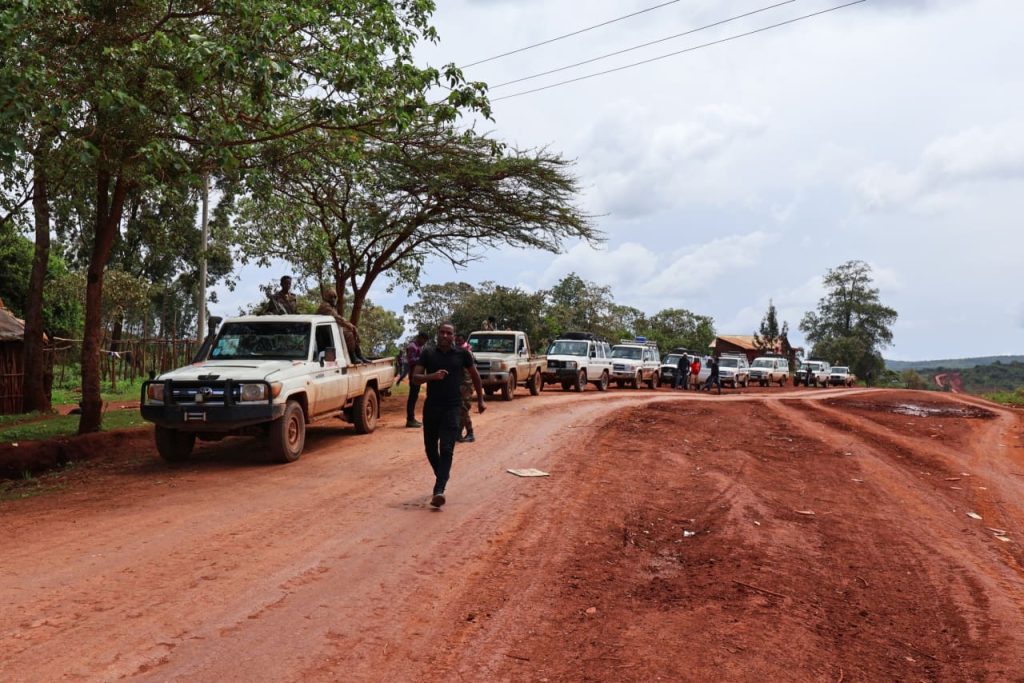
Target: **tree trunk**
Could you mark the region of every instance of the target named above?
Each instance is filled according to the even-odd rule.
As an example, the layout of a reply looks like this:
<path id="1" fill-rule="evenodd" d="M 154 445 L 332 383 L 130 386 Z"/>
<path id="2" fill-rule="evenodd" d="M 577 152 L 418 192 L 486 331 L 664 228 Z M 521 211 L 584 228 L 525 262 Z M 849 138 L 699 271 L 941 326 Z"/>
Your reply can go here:
<path id="1" fill-rule="evenodd" d="M 26 304 L 26 315 L 24 333 L 23 411 L 28 412 L 33 411 L 48 412 L 51 408 L 52 359 L 47 359 L 45 352 L 43 313 L 43 295 L 50 245 L 50 215 L 48 197 L 47 175 L 38 161 L 34 167 L 33 202 L 35 230 L 35 248 Z M 50 382 L 46 377 L 47 373 L 51 375 Z"/>
<path id="2" fill-rule="evenodd" d="M 94 242 L 87 273 L 85 319 L 81 359 L 82 385 L 82 412 L 77 433 L 81 434 L 98 431 L 101 425 L 102 415 L 101 383 L 100 379 L 102 343 L 102 296 L 103 276 L 119 226 L 127 190 L 127 182 L 121 177 L 115 181 L 113 193 L 110 192 L 111 174 L 102 170 L 97 172 L 96 215 Z"/>

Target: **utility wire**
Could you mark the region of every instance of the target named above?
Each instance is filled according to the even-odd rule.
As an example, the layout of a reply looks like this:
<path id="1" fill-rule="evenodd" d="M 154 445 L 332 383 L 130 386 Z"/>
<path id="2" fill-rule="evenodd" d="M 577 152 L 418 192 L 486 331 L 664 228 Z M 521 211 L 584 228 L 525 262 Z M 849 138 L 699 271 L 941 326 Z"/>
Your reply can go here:
<path id="1" fill-rule="evenodd" d="M 724 43 L 770 30 L 866 2 L 868 0 L 854 0 L 854 1 L 753 30 L 677 51 L 645 60 L 563 81 L 548 85 L 495 98 L 490 98 L 491 103 L 538 92 L 568 84 L 624 70 L 715 45 Z"/>
<path id="2" fill-rule="evenodd" d="M 678 38 L 682 37 L 712 28 L 792 3 L 797 0 L 783 0 L 785 1 L 748 12 L 669 36 L 571 64 L 546 71 L 504 82 L 487 87 L 491 90 L 556 73 L 616 56 Z"/>
<path id="3" fill-rule="evenodd" d="M 669 1 L 600 23 L 549 39 L 467 64 L 461 66 L 460 68 L 464 69 L 492 61 L 538 47 L 545 45 L 595 29 L 646 13 L 678 2 L 681 0 L 669 0 Z"/>

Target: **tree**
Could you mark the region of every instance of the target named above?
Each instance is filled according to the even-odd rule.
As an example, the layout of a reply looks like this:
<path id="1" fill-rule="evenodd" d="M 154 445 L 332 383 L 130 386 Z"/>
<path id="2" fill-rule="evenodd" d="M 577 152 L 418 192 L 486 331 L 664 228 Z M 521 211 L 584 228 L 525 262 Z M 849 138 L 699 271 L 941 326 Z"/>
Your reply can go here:
<path id="1" fill-rule="evenodd" d="M 364 304 L 364 309 L 359 328 L 361 340 L 361 349 L 363 353 L 375 357 L 392 356 L 397 353 L 399 341 L 404 329 L 401 317 L 394 313 L 367 300 Z"/>
<path id="2" fill-rule="evenodd" d="M 780 328 L 778 323 L 776 307 L 770 298 L 768 309 L 761 323 L 758 331 L 754 333 L 754 346 L 761 353 L 783 353 L 783 340 L 788 340 L 788 322 L 784 322 Z"/>
<path id="3" fill-rule="evenodd" d="M 548 291 L 544 313 L 545 323 L 554 336 L 569 331 L 581 331 L 592 332 L 601 336 L 609 337 L 615 327 L 612 321 L 612 312 L 615 305 L 610 287 L 586 281 L 573 272 L 565 276 Z"/>
<path id="4" fill-rule="evenodd" d="M 410 51 L 419 39 L 437 40 L 428 20 L 434 4 L 428 1 L 384 3 L 373 0 L 297 0 L 285 3 L 259 0 L 181 6 L 161 1 L 79 3 L 68 0 L 25 0 L 0 7 L 0 177 L 25 153 L 25 127 L 45 132 L 59 155 L 78 160 L 88 173 L 93 212 L 86 285 L 86 303 L 82 353 L 82 412 L 79 433 L 98 430 L 101 416 L 99 377 L 103 278 L 131 191 L 157 186 L 172 169 L 189 171 L 197 177 L 208 170 L 240 170 L 259 160 L 255 153 L 264 145 L 318 129 L 376 135 L 411 121 L 426 108 L 439 120 L 454 118 L 461 107 L 476 107 L 488 113 L 481 86 L 466 85 L 455 66 L 445 67 L 444 77 L 452 90 L 442 103 L 429 103 L 426 92 L 442 76 L 437 70 L 416 68 Z"/>
<path id="5" fill-rule="evenodd" d="M 238 234 L 243 254 L 264 262 L 273 256 L 287 260 L 305 273 L 334 282 L 340 297 L 351 294 L 352 323 L 359 323 L 363 302 L 377 279 L 386 274 L 410 288 L 418 286 L 421 267 L 431 257 L 459 269 L 480 258 L 488 248 L 529 248 L 557 252 L 567 239 L 599 240 L 599 233 L 573 204 L 579 185 L 570 172 L 571 162 L 546 150 L 526 151 L 511 149 L 473 131 L 457 131 L 453 126 L 424 117 L 411 126 L 384 139 L 315 132 L 309 140 L 293 141 L 307 152 L 301 155 L 283 144 L 269 152 L 260 184 L 243 211 Z"/>
<path id="6" fill-rule="evenodd" d="M 664 352 L 676 347 L 683 347 L 693 352 L 704 354 L 715 337 L 713 319 L 707 316 L 697 315 L 686 309 L 664 309 L 646 320 L 643 330 L 644 335 L 659 344 L 659 348 Z"/>
<path id="7" fill-rule="evenodd" d="M 799 326 L 812 346 L 811 355 L 850 366 L 858 377 L 878 375 L 885 365 L 880 350 L 892 343 L 892 327 L 898 316 L 897 311 L 881 304 L 878 289 L 872 286 L 871 267 L 863 261 L 849 261 L 827 272 L 823 282 L 828 293 L 819 301 L 817 310 L 806 313 Z"/>
<path id="8" fill-rule="evenodd" d="M 463 282 L 449 282 L 442 284 L 428 284 L 420 288 L 418 300 L 414 303 L 405 305 L 403 311 L 408 320 L 411 327 L 418 331 L 423 331 L 431 335 L 443 322 L 452 322 L 456 310 L 475 293 L 475 287 Z"/>
<path id="9" fill-rule="evenodd" d="M 541 343 L 549 334 L 538 313 L 544 302 L 545 292 L 528 293 L 517 287 L 505 287 L 486 280 L 478 287 L 455 308 L 451 319 L 457 331 L 468 333 L 480 329 L 484 321 L 489 317 L 494 316 L 499 329 L 521 330 L 527 333 L 536 351 Z"/>

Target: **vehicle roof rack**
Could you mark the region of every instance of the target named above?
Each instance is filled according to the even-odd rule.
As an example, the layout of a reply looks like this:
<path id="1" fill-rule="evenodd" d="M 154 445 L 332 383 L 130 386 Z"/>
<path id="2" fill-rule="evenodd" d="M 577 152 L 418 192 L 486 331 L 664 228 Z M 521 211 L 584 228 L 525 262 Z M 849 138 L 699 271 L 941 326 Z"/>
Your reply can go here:
<path id="1" fill-rule="evenodd" d="M 567 331 L 556 337 L 556 339 L 577 340 L 581 340 L 604 341 L 601 337 L 589 332 L 573 331 Z"/>
<path id="2" fill-rule="evenodd" d="M 646 346 L 652 348 L 657 348 L 657 342 L 649 341 L 643 337 L 638 337 L 633 339 L 620 339 L 619 343 L 620 345 L 625 344 Z"/>

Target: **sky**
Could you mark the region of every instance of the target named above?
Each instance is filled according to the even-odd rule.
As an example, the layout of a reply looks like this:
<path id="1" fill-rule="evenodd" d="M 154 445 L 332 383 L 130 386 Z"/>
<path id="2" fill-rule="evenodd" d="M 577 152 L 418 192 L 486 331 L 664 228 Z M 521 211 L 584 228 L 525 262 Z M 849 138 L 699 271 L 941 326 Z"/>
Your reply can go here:
<path id="1" fill-rule="evenodd" d="M 468 79 L 489 82 L 494 119 L 465 122 L 521 149 L 547 148 L 573 160 L 583 191 L 577 203 L 607 238 L 599 248 L 569 242 L 562 253 L 502 250 L 458 272 L 443 263 L 428 263 L 424 282 L 494 282 L 531 291 L 550 287 L 571 272 L 611 289 L 616 302 L 653 314 L 667 307 L 713 316 L 719 334 L 753 334 L 772 300 L 795 345 L 804 344 L 798 322 L 823 296 L 822 277 L 828 269 L 855 258 L 869 263 L 882 301 L 900 313 L 885 358 L 913 360 L 1024 353 L 1024 235 L 1019 218 L 1024 212 L 1024 57 L 1019 35 L 1024 6 L 1019 0 L 872 0 L 718 44 L 700 46 L 840 5 L 849 0 L 796 0 L 750 16 L 554 74 L 502 87 L 495 85 L 671 36 L 767 7 L 778 0 L 440 0 L 434 19 L 441 41 L 417 51 L 423 64 L 470 63 L 660 5 L 665 5 L 572 37 L 464 69 Z M 236 292 L 220 292 L 214 314 L 230 314 L 259 295 L 256 286 L 278 274 L 246 268 Z M 687 52 L 616 72 L 507 99 L 497 98 L 692 48 Z M 370 294 L 374 302 L 399 313 L 410 298 L 405 291 L 387 292 L 382 284 Z"/>

